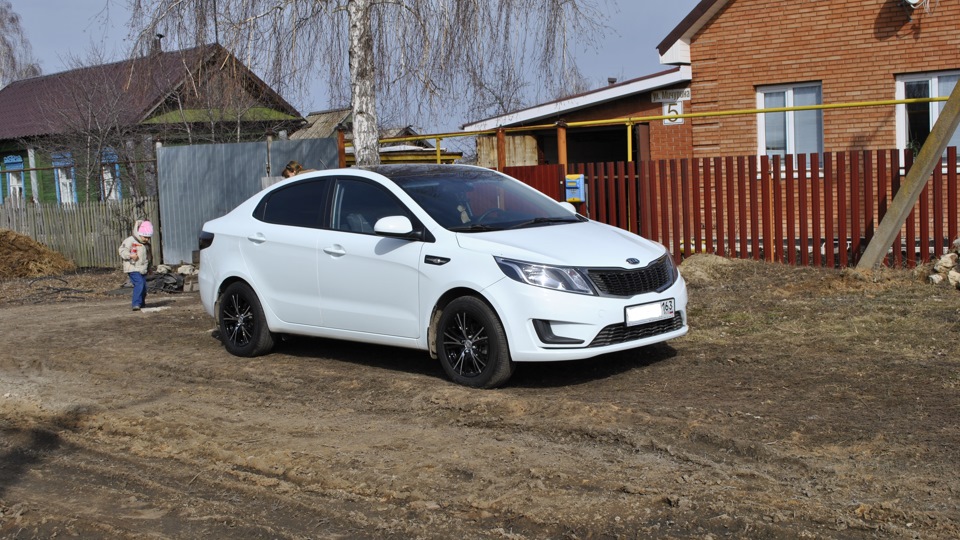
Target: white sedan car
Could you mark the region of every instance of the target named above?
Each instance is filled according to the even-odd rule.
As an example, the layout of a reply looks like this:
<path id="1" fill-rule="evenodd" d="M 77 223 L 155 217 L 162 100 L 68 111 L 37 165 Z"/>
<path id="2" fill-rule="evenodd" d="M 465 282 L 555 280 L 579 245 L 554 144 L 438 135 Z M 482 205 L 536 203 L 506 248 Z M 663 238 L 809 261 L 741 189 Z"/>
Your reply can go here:
<path id="1" fill-rule="evenodd" d="M 575 360 L 643 346 L 682 336 L 688 331 L 686 286 L 671 257 L 662 245 L 576 214 L 572 205 L 555 201 L 509 176 L 484 168 L 456 165 L 390 165 L 314 172 L 296 176 L 265 189 L 224 216 L 205 223 L 200 238 L 200 293 L 205 310 L 217 320 L 220 338 L 229 353 L 250 358 L 271 351 L 277 335 L 296 334 L 420 349 L 437 358 L 452 381 L 472 387 L 492 388 L 504 384 L 513 373 L 515 362 Z"/>

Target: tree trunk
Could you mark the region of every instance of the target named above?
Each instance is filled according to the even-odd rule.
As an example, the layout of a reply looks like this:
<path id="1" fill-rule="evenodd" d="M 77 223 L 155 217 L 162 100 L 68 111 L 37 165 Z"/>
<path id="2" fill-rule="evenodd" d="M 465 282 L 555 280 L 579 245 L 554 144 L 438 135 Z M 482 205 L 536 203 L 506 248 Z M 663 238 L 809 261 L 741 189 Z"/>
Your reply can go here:
<path id="1" fill-rule="evenodd" d="M 380 164 L 376 104 L 374 50 L 370 16 L 371 0 L 349 0 L 348 5 L 349 31 L 349 56 L 353 117 L 353 142 L 355 159 L 358 166 L 371 166 Z"/>

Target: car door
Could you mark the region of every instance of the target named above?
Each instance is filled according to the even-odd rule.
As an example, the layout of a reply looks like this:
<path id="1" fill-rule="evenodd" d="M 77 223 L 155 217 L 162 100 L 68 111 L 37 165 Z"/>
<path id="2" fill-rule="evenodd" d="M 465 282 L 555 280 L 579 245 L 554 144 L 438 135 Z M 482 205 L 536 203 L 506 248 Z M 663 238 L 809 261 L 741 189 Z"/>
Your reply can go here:
<path id="1" fill-rule="evenodd" d="M 320 228 L 329 183 L 328 179 L 310 179 L 277 189 L 267 194 L 254 211 L 252 226 L 240 239 L 241 251 L 254 286 L 264 307 L 274 312 L 284 322 L 317 326 L 321 326 L 323 321 L 318 280 L 318 243 L 322 232 Z"/>
<path id="2" fill-rule="evenodd" d="M 320 243 L 319 284 L 324 314 L 324 326 L 335 329 L 412 338 L 420 337 L 419 264 L 423 242 L 379 236 L 372 231 L 379 218 L 396 215 L 413 216 L 391 192 L 376 182 L 362 178 L 340 177 L 330 191 L 332 198 L 328 226 Z"/>

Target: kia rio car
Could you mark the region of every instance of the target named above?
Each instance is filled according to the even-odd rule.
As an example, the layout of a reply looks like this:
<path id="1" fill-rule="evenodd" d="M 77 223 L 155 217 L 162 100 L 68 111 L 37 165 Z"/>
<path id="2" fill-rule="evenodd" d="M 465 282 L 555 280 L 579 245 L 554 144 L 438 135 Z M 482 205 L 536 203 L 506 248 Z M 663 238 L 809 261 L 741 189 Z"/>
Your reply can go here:
<path id="1" fill-rule="evenodd" d="M 686 285 L 663 245 L 576 214 L 572 205 L 557 202 L 513 178 L 485 168 L 457 165 L 387 165 L 378 167 L 331 170 L 303 174 L 270 186 L 222 217 L 205 223 L 200 236 L 200 292 L 204 309 L 216 319 L 223 344 L 231 354 L 250 358 L 270 351 L 278 335 L 303 335 L 420 349 L 439 359 L 447 375 L 455 382 L 472 387 L 490 388 L 504 384 L 513 373 L 515 363 L 583 359 L 660 342 L 684 335 L 688 330 Z"/>

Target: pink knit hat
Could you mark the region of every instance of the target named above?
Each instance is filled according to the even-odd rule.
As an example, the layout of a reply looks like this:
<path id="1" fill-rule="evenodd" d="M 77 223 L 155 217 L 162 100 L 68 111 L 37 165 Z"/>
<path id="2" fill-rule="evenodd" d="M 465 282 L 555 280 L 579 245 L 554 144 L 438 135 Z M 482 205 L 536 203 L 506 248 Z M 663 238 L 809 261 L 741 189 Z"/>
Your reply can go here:
<path id="1" fill-rule="evenodd" d="M 153 227 L 150 221 L 143 221 L 138 228 L 138 234 L 143 237 L 151 237 L 153 234 Z"/>

